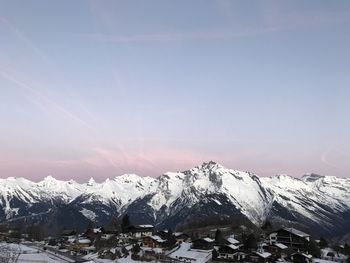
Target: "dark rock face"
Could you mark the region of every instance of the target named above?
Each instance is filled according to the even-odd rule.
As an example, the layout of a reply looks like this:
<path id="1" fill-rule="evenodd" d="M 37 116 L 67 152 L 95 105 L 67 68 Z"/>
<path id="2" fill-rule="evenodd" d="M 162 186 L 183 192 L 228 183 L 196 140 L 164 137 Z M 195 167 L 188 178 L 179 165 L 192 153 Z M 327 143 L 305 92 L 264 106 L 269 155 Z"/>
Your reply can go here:
<path id="1" fill-rule="evenodd" d="M 134 175 L 128 175 L 101 183 L 97 183 L 91 180 L 86 184 L 79 184 L 73 181 L 63 182 L 50 177 L 39 183 L 34 183 L 24 179 L 9 178 L 0 180 L 0 222 L 6 222 L 32 224 L 40 223 L 51 233 L 58 232 L 64 229 L 84 229 L 90 220 L 100 225 L 106 224 L 113 217 L 120 217 L 127 213 L 134 224 L 153 224 L 160 228 L 171 228 L 194 221 L 205 223 L 213 217 L 221 219 L 243 220 L 260 227 L 267 219 L 275 226 L 297 225 L 318 237 L 321 236 L 330 237 L 350 232 L 350 179 L 322 176 L 314 174 L 307 175 L 300 179 L 283 175 L 266 178 L 260 177 L 254 174 L 227 169 L 214 162 L 210 162 L 183 172 L 167 173 L 157 178 L 145 178 Z"/>

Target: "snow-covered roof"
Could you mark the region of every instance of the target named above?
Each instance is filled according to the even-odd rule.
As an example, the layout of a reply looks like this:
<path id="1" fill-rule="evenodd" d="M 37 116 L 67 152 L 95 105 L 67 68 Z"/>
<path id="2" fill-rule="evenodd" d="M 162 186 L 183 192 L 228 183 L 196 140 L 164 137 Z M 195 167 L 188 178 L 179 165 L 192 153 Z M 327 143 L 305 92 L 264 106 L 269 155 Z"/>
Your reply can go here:
<path id="1" fill-rule="evenodd" d="M 232 244 L 228 244 L 230 245 L 226 245 L 234 250 L 240 249 L 239 248 L 239 246 L 236 246 Z"/>
<path id="2" fill-rule="evenodd" d="M 291 233 L 300 237 L 310 237 L 310 235 L 294 228 L 282 228 L 285 230 Z"/>
<path id="3" fill-rule="evenodd" d="M 157 242 L 162 243 L 167 241 L 165 240 L 160 237 L 156 235 L 152 235 L 154 236 L 149 236 L 149 237 Z"/>
<path id="4" fill-rule="evenodd" d="M 299 252 L 295 252 L 297 253 L 294 253 L 290 256 L 297 255 L 298 254 L 310 259 L 312 258 L 312 255 Z"/>
<path id="5" fill-rule="evenodd" d="M 80 244 L 89 244 L 92 242 L 88 239 L 79 239 L 78 242 Z"/>
<path id="6" fill-rule="evenodd" d="M 254 253 L 263 258 L 267 258 L 272 255 L 270 254 L 272 253 L 266 252 L 256 252 L 258 251 L 254 252 Z"/>
<path id="7" fill-rule="evenodd" d="M 95 233 L 101 233 L 102 232 L 102 228 L 94 228 L 93 231 Z"/>
<path id="8" fill-rule="evenodd" d="M 237 244 L 240 242 L 232 237 L 228 237 L 230 238 L 227 238 L 227 241 L 231 244 Z"/>
<path id="9" fill-rule="evenodd" d="M 201 239 L 203 239 L 203 240 L 209 243 L 215 242 L 214 241 L 214 240 L 210 238 L 206 237 Z"/>
<path id="10" fill-rule="evenodd" d="M 148 224 L 144 224 L 142 225 L 138 225 L 135 227 L 144 228 L 152 228 L 155 226 Z"/>
<path id="11" fill-rule="evenodd" d="M 289 247 L 281 243 L 275 243 L 274 245 L 279 248 L 282 249 L 286 249 Z"/>
<path id="12" fill-rule="evenodd" d="M 185 242 L 183 242 L 177 250 L 172 253 L 171 252 L 168 256 L 174 259 L 192 259 L 196 261 L 196 263 L 204 263 L 210 260 L 212 255 L 212 251 L 192 250 L 191 247 L 191 243 Z"/>
<path id="13" fill-rule="evenodd" d="M 88 246 L 90 247 L 85 247 L 81 249 L 83 250 L 87 250 L 91 251 L 97 249 L 93 246 Z"/>

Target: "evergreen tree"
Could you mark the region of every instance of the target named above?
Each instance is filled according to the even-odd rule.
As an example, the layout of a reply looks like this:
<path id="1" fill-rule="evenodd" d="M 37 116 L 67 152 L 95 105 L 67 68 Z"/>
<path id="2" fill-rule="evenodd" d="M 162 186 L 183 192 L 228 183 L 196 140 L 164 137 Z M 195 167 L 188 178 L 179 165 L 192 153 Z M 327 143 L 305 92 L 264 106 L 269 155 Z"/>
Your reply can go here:
<path id="1" fill-rule="evenodd" d="M 321 254 L 320 248 L 319 247 L 315 241 L 312 240 L 308 242 L 305 242 L 304 246 L 307 252 L 315 257 L 320 258 Z"/>
<path id="2" fill-rule="evenodd" d="M 141 251 L 140 245 L 137 243 L 133 245 L 132 250 L 133 254 L 136 255 Z"/>
<path id="3" fill-rule="evenodd" d="M 225 240 L 221 230 L 219 229 L 217 229 L 215 235 L 215 242 L 218 244 L 224 244 Z"/>
<path id="4" fill-rule="evenodd" d="M 345 242 L 344 249 L 344 253 L 348 255 L 350 255 L 350 246 L 346 243 Z"/>
<path id="5" fill-rule="evenodd" d="M 212 254 L 212 259 L 217 259 L 218 253 L 216 249 L 213 249 Z"/>
<path id="6" fill-rule="evenodd" d="M 130 225 L 130 220 L 128 214 L 125 214 L 122 219 L 122 226 L 121 224 L 122 231 L 123 233 L 127 233 Z"/>
<path id="7" fill-rule="evenodd" d="M 244 240 L 244 245 L 246 249 L 256 249 L 257 247 L 257 240 L 254 234 L 252 233 L 247 236 L 245 242 Z"/>
<path id="8" fill-rule="evenodd" d="M 322 237 L 320 238 L 319 247 L 322 249 L 328 247 L 328 243 L 327 240 L 326 240 Z"/>

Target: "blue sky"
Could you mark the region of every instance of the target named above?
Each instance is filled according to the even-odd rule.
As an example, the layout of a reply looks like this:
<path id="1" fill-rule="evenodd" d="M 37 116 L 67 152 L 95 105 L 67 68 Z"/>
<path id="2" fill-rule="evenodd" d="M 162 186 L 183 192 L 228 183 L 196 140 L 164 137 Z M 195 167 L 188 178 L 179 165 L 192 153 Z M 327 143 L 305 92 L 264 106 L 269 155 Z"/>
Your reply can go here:
<path id="1" fill-rule="evenodd" d="M 350 2 L 344 1 L 113 1 L 0 1 L 0 177 L 22 176 L 36 180 L 50 174 L 58 178 L 83 181 L 92 176 L 98 180 L 130 172 L 142 175 L 157 176 L 167 171 L 182 170 L 209 160 L 214 160 L 230 168 L 252 171 L 264 176 L 282 173 L 298 176 L 308 172 L 348 177 L 350 169 L 349 115 L 350 81 Z"/>

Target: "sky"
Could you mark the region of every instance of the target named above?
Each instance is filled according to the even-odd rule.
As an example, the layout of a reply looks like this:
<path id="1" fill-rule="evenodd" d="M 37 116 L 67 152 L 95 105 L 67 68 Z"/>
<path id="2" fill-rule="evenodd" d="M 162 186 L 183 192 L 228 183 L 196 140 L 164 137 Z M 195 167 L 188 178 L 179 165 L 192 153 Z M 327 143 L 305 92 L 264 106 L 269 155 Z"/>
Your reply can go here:
<path id="1" fill-rule="evenodd" d="M 23 177 L 33 180 L 40 180 L 49 174 L 59 179 L 74 179 L 83 183 L 92 177 L 99 181 L 126 173 L 134 173 L 144 176 L 158 176 L 168 171 L 182 171 L 211 160 L 233 169 L 254 172 L 264 177 L 282 173 L 298 177 L 310 172 L 350 178 L 350 71 L 350 1 L 296 1 L 164 0 L 96 1 L 0 0 L 0 177 Z"/>

